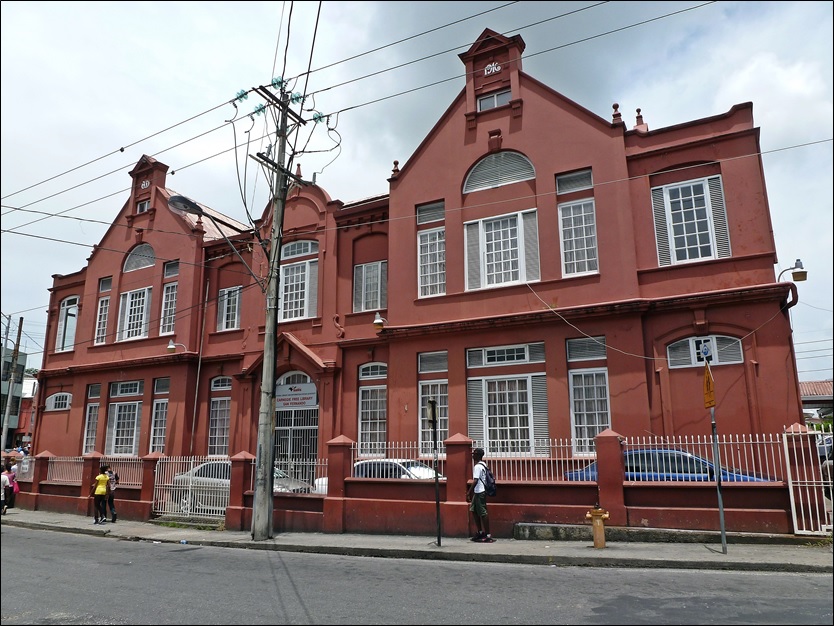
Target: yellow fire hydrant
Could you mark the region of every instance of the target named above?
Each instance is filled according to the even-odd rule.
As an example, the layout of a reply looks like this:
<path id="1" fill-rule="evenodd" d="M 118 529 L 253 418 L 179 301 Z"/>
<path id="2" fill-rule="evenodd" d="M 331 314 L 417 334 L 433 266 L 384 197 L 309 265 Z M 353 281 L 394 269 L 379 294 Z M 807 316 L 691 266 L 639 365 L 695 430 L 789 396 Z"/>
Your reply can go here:
<path id="1" fill-rule="evenodd" d="M 597 503 L 594 508 L 586 513 L 586 519 L 592 519 L 593 538 L 594 548 L 600 549 L 605 548 L 605 541 L 604 520 L 609 519 L 609 512 L 600 508 Z"/>

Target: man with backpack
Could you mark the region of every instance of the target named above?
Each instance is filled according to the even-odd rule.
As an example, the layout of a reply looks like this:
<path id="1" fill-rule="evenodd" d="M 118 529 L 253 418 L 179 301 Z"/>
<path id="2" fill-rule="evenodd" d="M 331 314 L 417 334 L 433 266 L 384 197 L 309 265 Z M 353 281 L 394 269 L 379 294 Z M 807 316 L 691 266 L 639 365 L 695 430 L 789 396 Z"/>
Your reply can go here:
<path id="1" fill-rule="evenodd" d="M 474 462 L 472 483 L 468 487 L 466 498 L 477 529 L 477 534 L 470 540 L 482 543 L 491 543 L 495 541 L 491 536 L 486 502 L 487 495 L 485 483 L 487 468 L 483 462 L 484 452 L 483 448 L 475 448 L 472 453 Z"/>

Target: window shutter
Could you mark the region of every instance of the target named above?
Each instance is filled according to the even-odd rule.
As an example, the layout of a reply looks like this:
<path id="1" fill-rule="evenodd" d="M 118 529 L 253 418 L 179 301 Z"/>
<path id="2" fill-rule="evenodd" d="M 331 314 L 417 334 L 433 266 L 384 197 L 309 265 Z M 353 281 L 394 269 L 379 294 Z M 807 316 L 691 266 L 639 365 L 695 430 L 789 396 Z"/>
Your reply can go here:
<path id="1" fill-rule="evenodd" d="M 151 313 L 151 306 L 152 288 L 147 288 L 145 295 L 144 309 L 143 313 L 142 334 L 143 337 L 147 337 L 149 334 L 149 328 Z"/>
<path id="2" fill-rule="evenodd" d="M 533 416 L 533 443 L 536 456 L 546 456 L 550 453 L 549 438 L 548 407 L 547 398 L 546 375 L 535 375 L 531 377 L 531 392 Z"/>
<path id="3" fill-rule="evenodd" d="M 476 164 L 467 177 L 464 186 L 463 193 L 467 193 L 492 188 L 535 178 L 535 171 L 531 162 L 525 157 L 519 153 L 510 151 L 505 151 L 488 155 Z"/>
<path id="4" fill-rule="evenodd" d="M 536 343 L 532 343 L 528 345 L 529 362 L 545 362 L 545 349 L 544 342 L 538 342 Z"/>
<path id="5" fill-rule="evenodd" d="M 525 275 L 527 281 L 540 280 L 540 274 L 537 225 L 537 213 L 534 211 L 522 214 L 523 224 L 525 255 Z"/>
<path id="6" fill-rule="evenodd" d="M 225 314 L 227 298 L 227 292 L 225 289 L 221 289 L 218 295 L 217 304 L 217 330 L 219 331 L 225 329 Z"/>
<path id="7" fill-rule="evenodd" d="M 116 415 L 116 404 L 111 403 L 108 408 L 108 416 L 104 454 L 108 455 L 113 453 L 113 444 Z"/>
<path id="8" fill-rule="evenodd" d="M 479 367 L 484 365 L 484 353 L 483 349 L 468 349 L 467 352 L 467 367 Z"/>
<path id="9" fill-rule="evenodd" d="M 567 340 L 567 359 L 569 362 L 602 359 L 607 358 L 606 349 L 605 336 L 600 337 L 571 339 Z"/>
<path id="10" fill-rule="evenodd" d="M 136 408 L 134 429 L 132 445 L 132 453 L 134 456 L 138 456 L 140 432 L 140 428 L 142 416 L 142 407 L 143 403 L 141 401 L 136 403 Z"/>
<path id="11" fill-rule="evenodd" d="M 383 261 L 380 265 L 380 308 L 387 309 L 387 261 Z"/>
<path id="12" fill-rule="evenodd" d="M 718 258 L 725 258 L 731 256 L 731 252 L 728 223 L 720 175 L 708 178 L 708 184 L 712 214 L 713 226 L 715 234 L 715 244 L 716 254 Z"/>
<path id="13" fill-rule="evenodd" d="M 583 189 L 590 188 L 593 186 L 592 179 L 592 171 L 589 169 L 578 172 L 562 175 L 556 177 L 557 189 L 557 194 L 564 194 Z"/>
<path id="14" fill-rule="evenodd" d="M 482 444 L 486 449 L 486 442 L 484 438 L 484 423 L 485 419 L 483 401 L 483 379 L 471 379 L 467 381 L 467 408 L 468 430 L 468 436 L 476 442 Z"/>
<path id="15" fill-rule="evenodd" d="M 127 324 L 126 314 L 127 304 L 127 294 L 121 294 L 120 298 L 119 313 L 119 325 L 117 331 L 117 341 L 120 341 L 124 339 L 124 330 Z"/>
<path id="16" fill-rule="evenodd" d="M 716 351 L 718 359 L 718 363 L 743 363 L 742 344 L 738 339 L 732 337 L 722 336 L 716 336 Z"/>
<path id="17" fill-rule="evenodd" d="M 448 353 L 445 351 L 441 352 L 423 353 L 418 355 L 418 371 L 421 373 L 437 372 L 448 371 Z"/>
<path id="18" fill-rule="evenodd" d="M 445 219 L 445 202 L 439 202 L 417 207 L 417 224 L 423 224 L 436 221 L 441 221 Z"/>
<path id="19" fill-rule="evenodd" d="M 660 266 L 666 266 L 671 265 L 671 257 L 665 204 L 664 197 L 664 189 L 661 187 L 651 189 L 652 202 L 656 239 L 656 243 L 658 258 L 658 262 Z"/>
<path id="20" fill-rule="evenodd" d="M 353 312 L 359 312 L 363 310 L 363 302 L 364 282 L 363 278 L 364 272 L 364 265 L 354 265 L 353 290 Z"/>
<path id="21" fill-rule="evenodd" d="M 307 313 L 308 317 L 316 317 L 317 313 L 318 295 L 318 261 L 311 261 L 309 265 L 309 277 L 307 287 L 308 298 L 307 305 Z"/>
<path id="22" fill-rule="evenodd" d="M 467 278 L 467 291 L 481 288 L 481 264 L 480 241 L 480 224 L 478 222 L 466 224 L 465 228 L 466 238 Z"/>
<path id="23" fill-rule="evenodd" d="M 668 365 L 670 368 L 691 366 L 692 362 L 692 358 L 689 339 L 684 339 L 668 346 L 667 351 Z"/>

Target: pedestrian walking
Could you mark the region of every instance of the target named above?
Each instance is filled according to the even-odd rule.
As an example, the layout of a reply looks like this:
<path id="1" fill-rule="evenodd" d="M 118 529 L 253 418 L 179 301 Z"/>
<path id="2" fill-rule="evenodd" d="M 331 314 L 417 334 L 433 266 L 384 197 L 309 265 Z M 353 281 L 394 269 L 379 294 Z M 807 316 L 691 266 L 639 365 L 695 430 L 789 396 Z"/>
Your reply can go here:
<path id="1" fill-rule="evenodd" d="M 481 448 L 475 448 L 471 454 L 474 462 L 473 471 L 473 479 L 467 490 L 466 499 L 477 529 L 477 534 L 470 539 L 473 541 L 483 543 L 491 543 L 495 541 L 491 535 L 486 500 L 485 476 L 486 467 L 482 462 L 485 451 Z"/>
<path id="2" fill-rule="evenodd" d="M 2 506 L 1 504 L 2 515 L 5 515 L 7 511 L 6 500 L 6 495 L 7 491 L 10 486 L 8 477 L 4 472 L 0 476 L 0 496 L 2 496 Z"/>
<path id="3" fill-rule="evenodd" d="M 19 491 L 19 486 L 16 480 L 16 473 L 13 468 L 17 466 L 7 462 L 4 466 L 3 475 L 7 477 L 8 487 L 4 488 L 5 499 L 4 508 L 14 508 L 16 495 Z"/>
<path id="4" fill-rule="evenodd" d="M 108 464 L 105 468 L 105 472 L 108 476 L 109 480 L 109 492 L 107 498 L 107 507 L 109 507 L 112 523 L 116 523 L 117 519 L 117 514 L 114 499 L 115 501 L 115 492 L 119 482 L 119 477 L 118 473 L 114 472 Z"/>
<path id="5" fill-rule="evenodd" d="M 101 465 L 99 474 L 95 478 L 91 486 L 90 496 L 94 498 L 94 515 L 95 519 L 94 524 L 104 524 L 106 521 L 106 515 L 107 499 L 110 491 L 109 482 L 109 477 L 106 472 L 106 465 Z"/>

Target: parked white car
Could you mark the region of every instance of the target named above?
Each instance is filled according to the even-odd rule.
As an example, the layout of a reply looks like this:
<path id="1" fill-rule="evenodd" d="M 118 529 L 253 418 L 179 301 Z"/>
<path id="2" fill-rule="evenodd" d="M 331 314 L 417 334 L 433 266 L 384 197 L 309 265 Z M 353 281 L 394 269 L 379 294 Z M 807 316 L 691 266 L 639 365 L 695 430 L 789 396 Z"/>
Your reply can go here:
<path id="1" fill-rule="evenodd" d="M 229 501 L 231 462 L 223 459 L 217 459 L 204 462 L 187 471 L 174 476 L 172 484 L 172 499 L 179 503 L 180 512 L 189 515 L 218 515 L 224 513 Z M 275 467 L 273 477 L 273 493 L 310 493 L 313 488 L 310 484 L 293 478 L 280 469 Z"/>
<path id="2" fill-rule="evenodd" d="M 433 468 L 420 460 L 402 459 L 381 458 L 379 459 L 369 459 L 358 461 L 354 464 L 352 476 L 358 478 L 410 479 L 419 480 L 434 480 L 435 472 Z M 312 493 L 326 494 L 328 489 L 328 477 L 315 479 Z M 446 480 L 445 476 L 438 474 L 438 480 Z"/>

